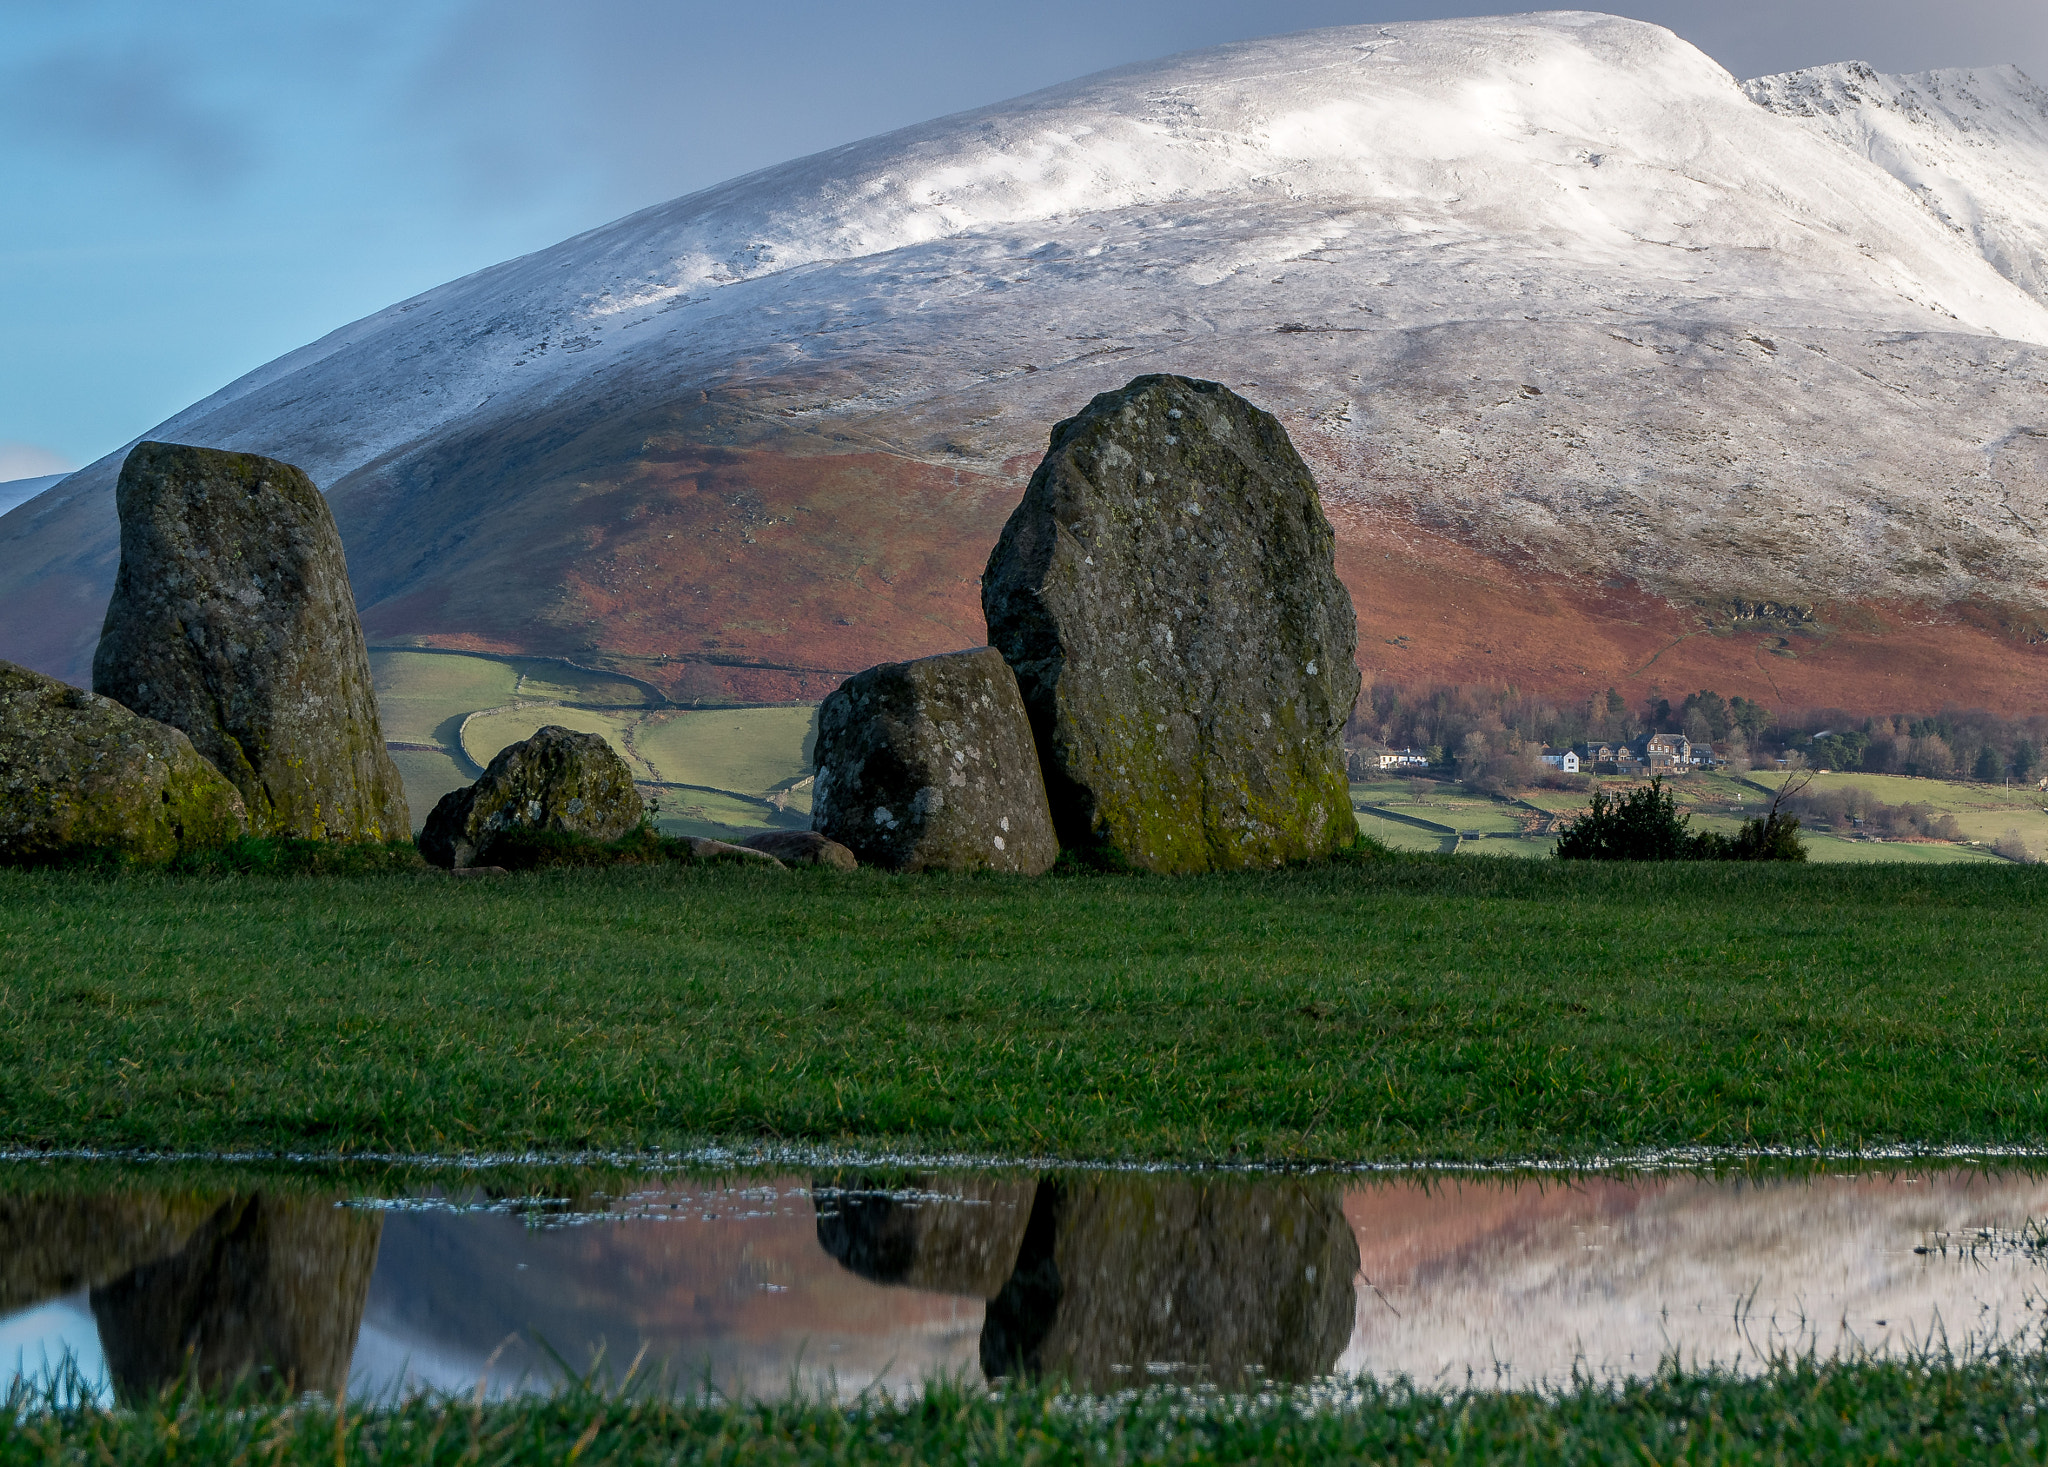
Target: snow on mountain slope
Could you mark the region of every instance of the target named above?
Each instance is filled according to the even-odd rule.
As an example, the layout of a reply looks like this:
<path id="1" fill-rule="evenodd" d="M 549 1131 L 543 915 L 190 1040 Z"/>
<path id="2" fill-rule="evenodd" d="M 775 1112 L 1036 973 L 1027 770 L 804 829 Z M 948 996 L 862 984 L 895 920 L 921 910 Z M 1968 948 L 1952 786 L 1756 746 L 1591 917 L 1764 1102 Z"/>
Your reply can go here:
<path id="1" fill-rule="evenodd" d="M 1850 62 L 1761 78 L 1745 83 L 1745 91 L 1756 103 L 1782 115 L 1804 119 L 1816 130 L 1873 161 L 1916 193 L 1930 210 L 2008 278 L 2040 300 L 2048 301 L 2048 93 L 2014 67 L 1936 71 L 1906 76 L 1880 74 L 1862 63 Z"/>
<path id="2" fill-rule="evenodd" d="M 1281 414 L 1318 470 L 1341 537 L 1355 547 L 1406 531 L 1591 585 L 1624 582 L 1697 606 L 1852 599 L 2039 609 L 2048 598 L 2047 312 L 2035 245 L 2048 223 L 2035 94 L 2013 73 L 1923 78 L 1890 152 L 1854 143 L 1848 91 L 1768 78 L 1756 103 L 1714 62 L 1661 28 L 1585 12 L 1312 31 L 1126 68 L 775 167 L 657 207 L 390 307 L 252 373 L 146 435 L 275 453 L 330 487 L 367 617 L 387 635 L 650 656 L 663 647 L 832 668 L 979 640 L 971 576 L 1052 422 L 1143 370 L 1220 378 Z M 0 656 L 31 641 L 41 665 L 82 666 L 110 567 L 114 455 L 0 524 L 0 592 L 48 621 L 0 628 Z M 860 604 L 803 599 L 835 577 L 868 587 Z"/>
<path id="3" fill-rule="evenodd" d="M 0 515 L 33 498 L 62 481 L 68 475 L 61 473 L 0 482 Z"/>

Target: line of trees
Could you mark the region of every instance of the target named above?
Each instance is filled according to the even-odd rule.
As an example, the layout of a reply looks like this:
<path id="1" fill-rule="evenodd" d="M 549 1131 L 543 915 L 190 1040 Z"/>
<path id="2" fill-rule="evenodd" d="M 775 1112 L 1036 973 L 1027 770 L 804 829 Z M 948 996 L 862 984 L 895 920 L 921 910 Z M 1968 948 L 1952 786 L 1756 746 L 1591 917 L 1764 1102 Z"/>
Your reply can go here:
<path id="1" fill-rule="evenodd" d="M 1363 689 L 1346 736 L 1353 744 L 1422 749 L 1432 762 L 1481 787 L 1512 787 L 1556 781 L 1538 757 L 1542 748 L 1632 740 L 1651 732 L 1677 733 L 1714 746 L 1717 756 L 1739 769 L 1784 758 L 1795 766 L 1990 782 L 2038 780 L 2047 772 L 2048 716 L 2008 719 L 1980 710 L 1948 709 L 1932 714 L 1859 715 L 1832 708 L 1777 714 L 1756 701 L 1704 689 L 1673 699 L 1658 692 L 1634 704 L 1613 688 L 1583 701 L 1544 698 L 1509 685 L 1459 684 L 1409 685 L 1383 680 Z"/>

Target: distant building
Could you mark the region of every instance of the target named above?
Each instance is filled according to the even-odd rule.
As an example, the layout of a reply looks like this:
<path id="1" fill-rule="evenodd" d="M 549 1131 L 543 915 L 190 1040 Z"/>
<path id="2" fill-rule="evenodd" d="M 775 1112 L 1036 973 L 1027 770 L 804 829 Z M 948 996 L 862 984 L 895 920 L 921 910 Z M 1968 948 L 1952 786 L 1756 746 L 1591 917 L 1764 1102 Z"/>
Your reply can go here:
<path id="1" fill-rule="evenodd" d="M 1427 770 L 1430 760 L 1425 752 L 1411 748 L 1404 748 L 1397 750 L 1380 750 L 1379 761 L 1381 769 L 1395 772 Z"/>
<path id="2" fill-rule="evenodd" d="M 1610 743 L 1590 743 L 1580 746 L 1578 752 L 1581 771 L 1633 774 L 1640 769 L 1640 761 L 1626 743 Z"/>
<path id="3" fill-rule="evenodd" d="M 1563 772 L 1577 774 L 1580 770 L 1580 756 L 1574 750 L 1545 748 L 1539 756 L 1546 765 Z"/>
<path id="4" fill-rule="evenodd" d="M 1711 768 L 1723 762 L 1717 756 L 1711 743 L 1693 743 L 1690 747 L 1690 761 L 1693 766 L 1703 768 Z"/>
<path id="5" fill-rule="evenodd" d="M 1691 743 L 1682 734 L 1651 734 L 1645 741 L 1641 756 L 1642 762 L 1654 773 L 1692 768 Z"/>

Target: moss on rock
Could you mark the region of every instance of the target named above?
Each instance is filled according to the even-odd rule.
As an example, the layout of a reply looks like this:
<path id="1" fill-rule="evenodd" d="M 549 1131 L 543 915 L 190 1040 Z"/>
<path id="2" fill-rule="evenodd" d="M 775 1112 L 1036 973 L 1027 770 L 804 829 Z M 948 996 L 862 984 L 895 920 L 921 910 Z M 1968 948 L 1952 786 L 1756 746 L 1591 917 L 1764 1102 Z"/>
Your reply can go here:
<path id="1" fill-rule="evenodd" d="M 1101 862 L 1169 872 L 1268 866 L 1327 855 L 1355 841 L 1340 738 L 1359 689 L 1353 605 L 1334 568 L 1334 538 L 1312 478 L 1278 420 L 1216 383 L 1146 375 L 1054 427 L 1050 448 L 990 557 L 982 588 L 990 639 L 1014 668 L 1033 726 L 1061 844 Z"/>
<path id="2" fill-rule="evenodd" d="M 110 699 L 83 691 L 11 663 L 0 662 L 0 863 L 41 864 L 96 857 L 155 864 L 233 841 L 248 829 L 240 793 L 176 729 L 139 716 Z"/>
<path id="3" fill-rule="evenodd" d="M 430 814 L 419 839 L 420 852 L 433 864 L 448 868 L 493 864 L 493 844 L 538 840 L 541 847 L 557 836 L 600 845 L 618 841 L 641 824 L 645 808 L 625 763 L 601 736 L 548 724 L 525 741 L 500 750 L 478 782 L 444 796 Z M 566 850 L 547 860 L 531 849 L 520 864 L 578 864 Z"/>
<path id="4" fill-rule="evenodd" d="M 241 791 L 255 834 L 358 842 L 403 838 L 412 830 L 401 779 L 384 743 L 367 655 L 338 532 L 324 498 L 301 469 L 259 455 L 144 441 L 125 460 L 117 491 L 122 557 L 94 663 L 95 690 L 146 716 L 178 728 Z"/>

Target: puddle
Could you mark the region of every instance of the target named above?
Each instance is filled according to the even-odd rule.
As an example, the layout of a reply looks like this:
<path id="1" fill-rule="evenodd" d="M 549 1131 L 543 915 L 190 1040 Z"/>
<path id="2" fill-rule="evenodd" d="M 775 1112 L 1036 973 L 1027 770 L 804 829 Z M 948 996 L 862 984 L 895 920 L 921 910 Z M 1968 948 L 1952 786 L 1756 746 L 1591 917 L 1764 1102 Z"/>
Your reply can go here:
<path id="1" fill-rule="evenodd" d="M 564 1365 L 617 1375 L 635 1360 L 672 1383 L 768 1397 L 791 1389 L 908 1391 L 932 1376 L 1060 1375 L 1101 1391 L 1166 1380 L 1223 1385 L 1361 1375 L 1487 1386 L 1648 1372 L 1675 1351 L 1689 1362 L 1755 1370 L 1775 1351 L 1885 1351 L 2013 1337 L 2035 1327 L 2048 1289 L 2048 1175 L 1955 1170 L 1786 1177 L 1338 1178 L 1102 1174 L 938 1176 L 884 1191 L 852 1178 L 646 1179 L 631 1191 L 549 1198 L 150 1193 L 131 1171 L 118 1195 L 0 1196 L 0 1374 L 39 1376 L 68 1355 L 103 1393 L 131 1397 L 194 1367 L 211 1381 L 253 1372 L 355 1397 L 428 1387 L 499 1394 L 553 1387 Z"/>

